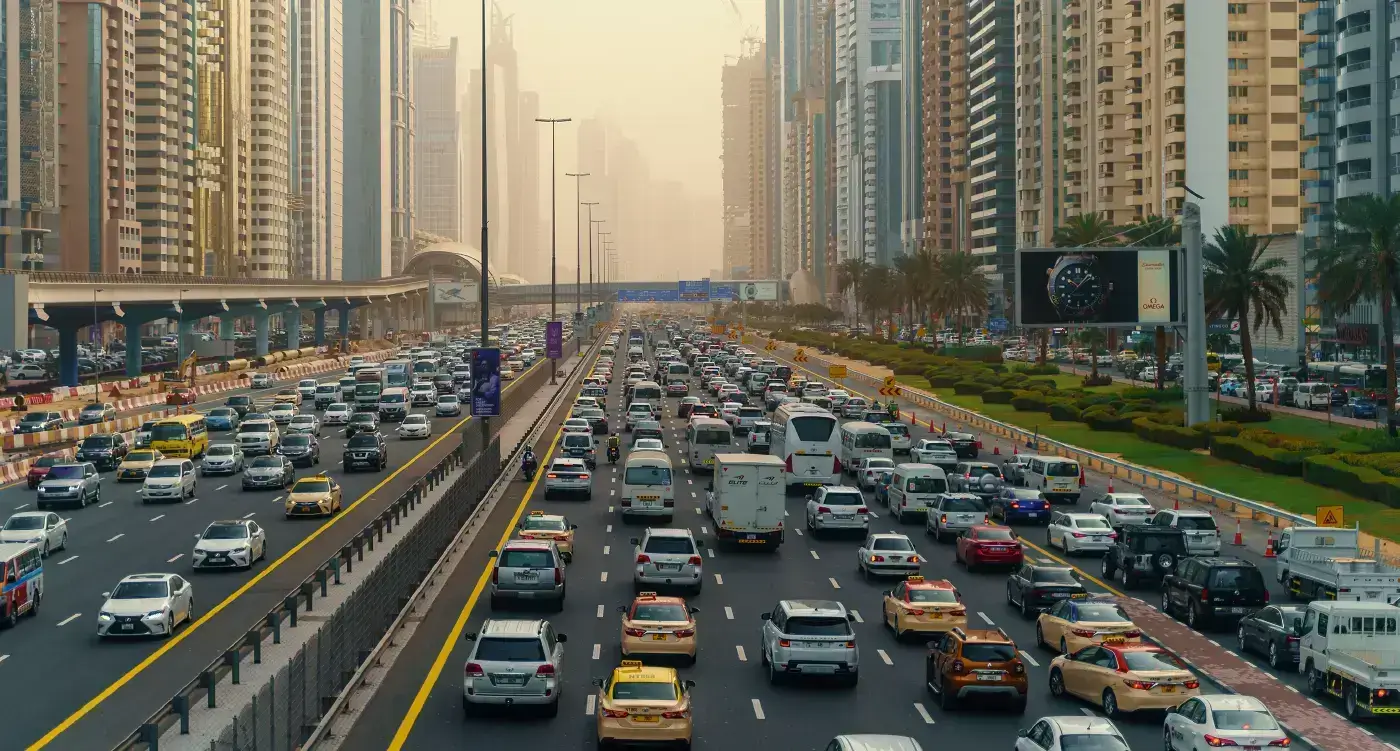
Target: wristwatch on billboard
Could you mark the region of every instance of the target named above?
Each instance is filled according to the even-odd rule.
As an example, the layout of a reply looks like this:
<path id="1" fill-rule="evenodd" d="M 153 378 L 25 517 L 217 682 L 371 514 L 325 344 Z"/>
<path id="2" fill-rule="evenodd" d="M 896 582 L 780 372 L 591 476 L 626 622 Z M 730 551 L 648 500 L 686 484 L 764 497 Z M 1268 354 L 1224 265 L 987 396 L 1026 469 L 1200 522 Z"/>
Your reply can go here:
<path id="1" fill-rule="evenodd" d="M 1099 261 L 1091 253 L 1070 253 L 1060 257 L 1048 272 L 1047 290 L 1050 302 L 1061 319 L 1067 322 L 1090 322 L 1098 319 L 1112 290 L 1112 283 L 1104 278 Z"/>

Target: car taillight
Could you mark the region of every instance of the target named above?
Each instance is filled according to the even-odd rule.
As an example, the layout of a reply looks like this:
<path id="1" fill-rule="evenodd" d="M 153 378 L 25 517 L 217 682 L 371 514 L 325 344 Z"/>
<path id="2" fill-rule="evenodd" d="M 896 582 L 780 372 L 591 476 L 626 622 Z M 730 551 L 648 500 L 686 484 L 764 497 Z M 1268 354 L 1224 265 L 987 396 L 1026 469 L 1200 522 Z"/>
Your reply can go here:
<path id="1" fill-rule="evenodd" d="M 877 562 L 885 562 L 885 557 L 878 555 L 871 555 L 869 558 L 870 562 L 874 563 Z"/>
<path id="2" fill-rule="evenodd" d="M 554 573 L 554 581 L 555 585 L 560 585 L 563 581 L 563 576 L 562 569 L 558 568 L 555 568 Z"/>
<path id="3" fill-rule="evenodd" d="M 947 523 L 948 519 L 946 514 L 942 514 L 940 517 L 940 523 L 945 524 Z"/>
<path id="4" fill-rule="evenodd" d="M 683 719 L 689 717 L 689 712 L 686 710 L 681 710 L 679 711 L 667 711 L 662 713 L 662 716 L 667 719 Z"/>
<path id="5" fill-rule="evenodd" d="M 1077 539 L 1082 539 L 1088 536 L 1084 533 L 1075 532 L 1071 535 Z"/>
<path id="6" fill-rule="evenodd" d="M 908 563 L 921 563 L 920 558 L 916 555 L 908 557 Z"/>
<path id="7" fill-rule="evenodd" d="M 833 473 L 839 475 L 842 471 L 842 463 L 839 457 L 833 457 Z"/>
<path id="8" fill-rule="evenodd" d="M 955 673 L 962 673 L 965 671 L 965 667 L 964 663 L 960 660 L 956 660 L 952 666 L 952 671 Z"/>
<path id="9" fill-rule="evenodd" d="M 984 514 L 984 519 L 983 524 L 991 524 L 989 516 L 985 515 Z"/>
<path id="10" fill-rule="evenodd" d="M 1187 680 L 1184 684 L 1186 689 L 1198 689 L 1200 684 L 1198 680 Z"/>
<path id="11" fill-rule="evenodd" d="M 783 648 L 787 648 L 791 646 L 790 640 L 783 639 L 778 642 L 779 646 Z"/>
<path id="12" fill-rule="evenodd" d="M 859 507 L 856 512 L 858 514 L 868 514 L 869 512 L 868 508 L 864 507 Z"/>
<path id="13" fill-rule="evenodd" d="M 1270 601 L 1270 594 L 1266 589 L 1263 594 L 1264 598 L 1264 604 L 1268 604 Z"/>
<path id="14" fill-rule="evenodd" d="M 689 638 L 695 636 L 695 629 L 683 629 L 675 631 L 675 635 L 679 638 Z"/>
<path id="15" fill-rule="evenodd" d="M 1118 535 L 1117 534 L 1116 532 L 1110 532 L 1108 535 L 1109 539 L 1116 539 Z"/>
<path id="16" fill-rule="evenodd" d="M 579 479 L 589 479 L 589 474 L 585 473 L 580 475 Z"/>
<path id="17" fill-rule="evenodd" d="M 793 465 L 792 456 L 790 453 L 785 459 L 785 473 L 793 473 Z"/>
<path id="18" fill-rule="evenodd" d="M 1085 638 L 1092 638 L 1096 632 L 1092 630 L 1084 629 L 1073 629 L 1072 632 L 1074 635 Z"/>
<path id="19" fill-rule="evenodd" d="M 1230 739 L 1217 737 L 1212 735 L 1206 734 L 1203 738 L 1205 742 L 1208 746 L 1215 747 L 1235 746 L 1239 745 L 1235 741 Z"/>
<path id="20" fill-rule="evenodd" d="M 499 583 L 499 568 L 493 568 L 492 575 L 492 583 Z"/>
<path id="21" fill-rule="evenodd" d="M 1013 510 L 1018 509 L 1019 509 L 1019 504 L 1016 502 L 1012 502 L 1009 504 L 1009 508 Z"/>
<path id="22" fill-rule="evenodd" d="M 908 614 L 916 616 L 921 616 L 925 614 L 925 611 L 921 609 L 912 609 L 908 611 Z"/>
<path id="23" fill-rule="evenodd" d="M 971 476 L 970 472 L 966 472 L 968 473 L 965 473 L 965 479 L 971 480 Z"/>
<path id="24" fill-rule="evenodd" d="M 651 563 L 651 560 L 649 556 L 645 554 L 638 554 L 635 561 L 636 564 L 640 564 Z"/>
<path id="25" fill-rule="evenodd" d="M 1149 690 L 1156 685 L 1155 682 L 1132 680 L 1125 680 L 1124 683 L 1130 688 L 1137 690 L 1142 690 L 1144 691 Z"/>
<path id="26" fill-rule="evenodd" d="M 1203 588 L 1200 593 L 1200 601 L 1204 603 L 1209 601 L 1209 590 Z"/>
<path id="27" fill-rule="evenodd" d="M 950 611 L 950 615 L 954 617 L 965 617 L 967 612 L 965 608 L 958 608 Z"/>
<path id="28" fill-rule="evenodd" d="M 555 669 L 553 665 L 549 664 L 545 664 L 538 667 L 536 673 L 537 676 L 550 676 L 555 675 Z"/>
<path id="29" fill-rule="evenodd" d="M 603 708 L 603 716 L 607 718 L 617 719 L 626 718 L 628 714 L 627 710 Z"/>
<path id="30" fill-rule="evenodd" d="M 642 637 L 645 633 L 644 629 L 634 628 L 626 628 L 625 632 L 627 636 L 636 637 Z"/>
<path id="31" fill-rule="evenodd" d="M 702 565 L 703 561 L 702 557 L 698 555 L 694 555 L 689 558 L 688 563 L 691 565 Z"/>
<path id="32" fill-rule="evenodd" d="M 831 508 L 824 506 L 819 506 L 817 510 L 817 514 L 828 514 L 832 513 Z"/>
<path id="33" fill-rule="evenodd" d="M 1286 641 L 1291 644 L 1292 643 L 1296 643 L 1300 642 L 1300 637 L 1296 636 L 1287 636 Z"/>
<path id="34" fill-rule="evenodd" d="M 467 677 L 484 677 L 484 671 L 481 665 L 474 663 L 468 663 L 465 667 L 465 672 Z"/>
<path id="35" fill-rule="evenodd" d="M 1023 674 L 1025 671 L 1024 664 L 1018 661 L 1014 665 L 1014 672 L 1017 674 Z"/>
<path id="36" fill-rule="evenodd" d="M 1271 747 L 1291 747 L 1291 739 L 1286 737 L 1269 742 L 1271 743 L 1267 744 Z"/>
<path id="37" fill-rule="evenodd" d="M 622 507 L 630 507 L 632 502 L 628 499 L 623 499 L 618 503 Z"/>
<path id="38" fill-rule="evenodd" d="M 547 479 L 557 479 L 558 475 L 554 473 L 550 473 L 547 475 Z"/>

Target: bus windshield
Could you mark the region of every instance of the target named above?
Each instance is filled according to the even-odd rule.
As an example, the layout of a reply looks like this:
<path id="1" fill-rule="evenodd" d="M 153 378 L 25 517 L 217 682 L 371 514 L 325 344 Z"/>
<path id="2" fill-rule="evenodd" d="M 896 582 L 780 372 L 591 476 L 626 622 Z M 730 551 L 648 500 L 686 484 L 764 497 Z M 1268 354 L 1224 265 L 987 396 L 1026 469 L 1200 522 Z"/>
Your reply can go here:
<path id="1" fill-rule="evenodd" d="M 803 442 L 824 442 L 830 440 L 837 422 L 833 417 L 825 415 L 806 415 L 790 419 L 790 425 L 796 433 L 797 440 Z M 889 446 L 887 435 L 885 447 Z"/>
<path id="2" fill-rule="evenodd" d="M 153 441 L 173 441 L 184 440 L 188 438 L 188 432 L 184 425 L 169 423 L 158 423 L 152 428 L 151 435 Z"/>
<path id="3" fill-rule="evenodd" d="M 887 449 L 891 447 L 891 436 L 886 432 L 870 432 L 866 433 L 856 433 L 854 436 L 854 444 L 857 448 L 880 449 Z"/>

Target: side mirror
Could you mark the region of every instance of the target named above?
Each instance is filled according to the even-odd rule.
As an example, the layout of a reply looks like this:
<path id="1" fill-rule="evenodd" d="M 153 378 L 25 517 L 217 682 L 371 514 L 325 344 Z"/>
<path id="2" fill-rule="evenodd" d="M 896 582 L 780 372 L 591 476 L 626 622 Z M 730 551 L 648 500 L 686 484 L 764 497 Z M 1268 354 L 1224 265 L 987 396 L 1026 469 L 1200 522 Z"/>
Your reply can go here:
<path id="1" fill-rule="evenodd" d="M 599 678 L 595 678 L 589 682 L 594 686 L 601 688 L 603 687 L 604 683 L 603 679 Z"/>
<path id="2" fill-rule="evenodd" d="M 111 592 L 107 591 L 102 593 L 102 597 L 105 598 L 109 598 L 111 594 Z"/>
<path id="3" fill-rule="evenodd" d="M 201 534 L 197 533 L 193 537 L 197 540 L 201 539 Z"/>
<path id="4" fill-rule="evenodd" d="M 810 501 L 814 500 L 814 495 L 812 494 L 807 494 L 804 499 L 810 502 Z"/>
<path id="5" fill-rule="evenodd" d="M 1168 707 L 1166 710 L 1166 714 L 1178 714 L 1178 707 Z"/>
<path id="6" fill-rule="evenodd" d="M 892 592 L 892 590 L 885 590 L 882 592 L 882 596 L 887 596 L 885 597 L 891 596 Z"/>
<path id="7" fill-rule="evenodd" d="M 478 635 L 474 632 L 469 632 L 463 634 L 464 641 L 475 641 Z"/>
<path id="8" fill-rule="evenodd" d="M 493 550 L 488 553 L 488 557 L 491 558 L 498 558 L 499 556 L 499 552 L 495 550 Z"/>
<path id="9" fill-rule="evenodd" d="M 1028 737 L 1028 729 L 1019 729 L 1018 732 L 1018 737 L 1024 738 Z M 1169 708 L 1168 712 L 1172 711 Z"/>
<path id="10" fill-rule="evenodd" d="M 761 614 L 761 619 L 767 621 L 772 620 L 772 614 L 766 612 Z"/>
<path id="11" fill-rule="evenodd" d="M 698 613 L 700 612 L 698 608 L 692 607 L 690 607 L 688 612 L 693 615 Z"/>
<path id="12" fill-rule="evenodd" d="M 568 639 L 566 634 L 561 633 L 557 635 L 557 641 L 560 643 L 566 643 Z"/>
<path id="13" fill-rule="evenodd" d="M 695 687 L 695 680 L 686 680 L 683 685 L 687 690 L 691 689 Z"/>
<path id="14" fill-rule="evenodd" d="M 629 544 L 635 545 L 639 545 L 640 543 L 639 537 L 638 539 L 634 537 L 629 539 Z"/>
<path id="15" fill-rule="evenodd" d="M 629 607 L 625 605 L 618 605 L 616 609 L 618 613 L 626 613 Z"/>
<path id="16" fill-rule="evenodd" d="M 579 526 L 575 524 L 571 524 L 569 528 L 572 530 L 576 530 L 578 527 Z"/>

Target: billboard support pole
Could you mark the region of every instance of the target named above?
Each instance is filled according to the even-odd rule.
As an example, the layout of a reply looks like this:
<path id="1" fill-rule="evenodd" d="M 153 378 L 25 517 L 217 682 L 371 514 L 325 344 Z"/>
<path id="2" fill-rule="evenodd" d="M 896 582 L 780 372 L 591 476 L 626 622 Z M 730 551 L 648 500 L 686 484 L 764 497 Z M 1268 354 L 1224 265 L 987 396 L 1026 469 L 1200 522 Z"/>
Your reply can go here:
<path id="1" fill-rule="evenodd" d="M 1208 388 L 1206 354 L 1207 325 L 1205 315 L 1205 305 L 1202 222 L 1200 206 L 1192 201 L 1183 204 L 1182 223 L 1182 235 L 1186 251 L 1185 255 L 1186 321 L 1187 333 L 1185 367 L 1187 408 L 1186 419 L 1188 426 L 1206 422 L 1211 418 Z"/>

